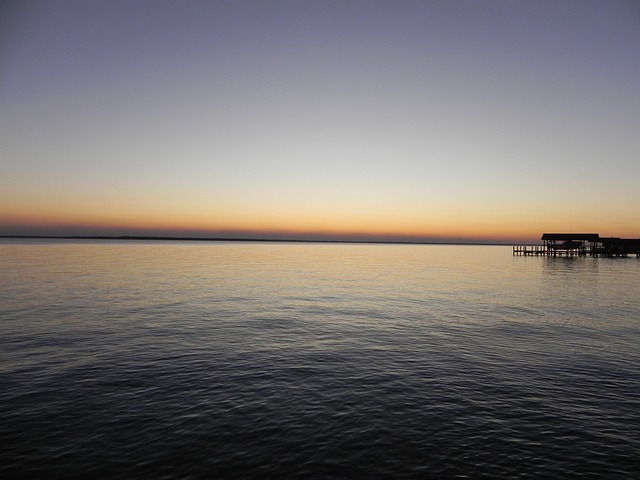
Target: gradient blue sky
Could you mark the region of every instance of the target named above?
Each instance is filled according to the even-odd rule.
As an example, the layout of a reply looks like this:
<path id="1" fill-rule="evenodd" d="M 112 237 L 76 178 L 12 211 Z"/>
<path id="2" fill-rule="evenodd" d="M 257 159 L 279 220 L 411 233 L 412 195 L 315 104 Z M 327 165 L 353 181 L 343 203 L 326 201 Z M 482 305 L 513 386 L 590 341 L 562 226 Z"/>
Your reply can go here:
<path id="1" fill-rule="evenodd" d="M 508 241 L 537 240 L 543 231 L 583 231 L 640 238 L 640 2 L 632 1 L 149 1 L 4 1 L 0 12 L 0 234 L 167 234 L 274 237 Z"/>

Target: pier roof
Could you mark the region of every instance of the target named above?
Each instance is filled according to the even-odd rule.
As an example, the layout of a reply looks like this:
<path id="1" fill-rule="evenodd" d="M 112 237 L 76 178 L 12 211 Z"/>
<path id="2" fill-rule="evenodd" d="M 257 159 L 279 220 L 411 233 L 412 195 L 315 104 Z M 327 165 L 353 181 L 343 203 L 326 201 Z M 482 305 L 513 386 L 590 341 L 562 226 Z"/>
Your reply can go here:
<path id="1" fill-rule="evenodd" d="M 543 240 L 563 241 L 580 240 L 595 242 L 599 241 L 599 234 L 595 233 L 544 233 L 541 238 Z"/>

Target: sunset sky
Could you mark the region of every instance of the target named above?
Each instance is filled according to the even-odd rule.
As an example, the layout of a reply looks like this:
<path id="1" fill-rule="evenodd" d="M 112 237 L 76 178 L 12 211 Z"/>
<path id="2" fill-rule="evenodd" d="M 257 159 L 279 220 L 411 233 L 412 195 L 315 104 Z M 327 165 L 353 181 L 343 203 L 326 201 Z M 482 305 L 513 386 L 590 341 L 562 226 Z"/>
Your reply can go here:
<path id="1" fill-rule="evenodd" d="M 2 2 L 0 9 L 0 234 L 138 234 L 278 238 L 476 241 L 536 241 L 543 232 L 594 232 L 609 236 L 640 237 L 640 3 L 632 0 L 468 1 L 295 1 L 29 0 Z"/>

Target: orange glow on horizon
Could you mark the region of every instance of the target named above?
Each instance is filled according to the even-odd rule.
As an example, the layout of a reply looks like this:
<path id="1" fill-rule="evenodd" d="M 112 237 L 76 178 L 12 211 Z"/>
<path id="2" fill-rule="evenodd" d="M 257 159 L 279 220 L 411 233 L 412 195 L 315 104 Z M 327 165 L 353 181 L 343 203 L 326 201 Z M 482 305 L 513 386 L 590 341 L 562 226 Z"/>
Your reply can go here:
<path id="1" fill-rule="evenodd" d="M 34 203 L 0 211 L 0 234 L 15 232 L 28 232 L 32 234 L 51 232 L 77 232 L 81 235 L 131 235 L 213 237 L 374 240 L 513 243 L 538 243 L 543 232 L 584 232 L 638 239 L 640 232 L 627 226 L 637 223 L 625 216 L 574 214 L 549 217 L 543 211 L 530 210 L 525 216 L 505 206 L 484 211 L 472 205 L 467 209 L 448 207 L 437 208 L 417 207 L 393 210 L 380 205 L 376 208 L 324 206 L 317 204 L 299 204 L 290 208 L 234 204 L 223 207 L 204 201 L 195 205 L 185 202 L 166 202 L 162 204 L 126 202 L 122 199 L 108 203 L 95 199 L 79 204 L 68 201 L 56 204 Z"/>
<path id="2" fill-rule="evenodd" d="M 442 241 L 504 243 L 538 242 L 543 230 L 529 231 L 494 227 L 485 229 L 478 227 L 460 228 L 422 225 L 413 227 L 399 224 L 375 225 L 362 223 L 355 225 L 314 225 L 309 222 L 305 225 L 249 225 L 214 223 L 190 223 L 178 220 L 170 221 L 114 218 L 100 220 L 81 218 L 70 219 L 34 217 L 9 218 L 5 216 L 0 219 L 0 229 L 5 230 L 27 231 L 35 236 L 40 232 L 45 235 L 49 232 L 58 232 L 62 235 L 132 235 L 243 238 L 305 239 L 395 241 Z"/>

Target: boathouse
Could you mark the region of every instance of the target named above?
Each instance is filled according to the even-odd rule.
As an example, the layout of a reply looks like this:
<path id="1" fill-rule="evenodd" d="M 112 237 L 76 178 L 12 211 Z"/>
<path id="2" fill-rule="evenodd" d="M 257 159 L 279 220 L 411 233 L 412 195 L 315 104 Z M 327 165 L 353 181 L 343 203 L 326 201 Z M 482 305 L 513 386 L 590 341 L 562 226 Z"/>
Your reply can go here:
<path id="1" fill-rule="evenodd" d="M 626 239 L 614 237 L 601 237 L 598 242 L 596 255 L 601 256 L 627 256 L 634 253 L 637 257 L 640 257 L 640 239 Z"/>
<path id="2" fill-rule="evenodd" d="M 584 255 L 595 247 L 599 239 L 599 235 L 592 233 L 544 233 L 540 239 L 544 242 L 545 250 L 552 252 L 556 252 L 561 251 L 569 255 L 573 254 Z"/>

